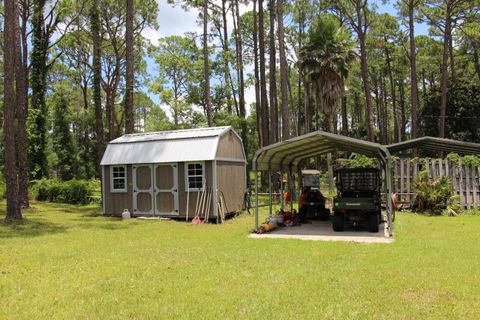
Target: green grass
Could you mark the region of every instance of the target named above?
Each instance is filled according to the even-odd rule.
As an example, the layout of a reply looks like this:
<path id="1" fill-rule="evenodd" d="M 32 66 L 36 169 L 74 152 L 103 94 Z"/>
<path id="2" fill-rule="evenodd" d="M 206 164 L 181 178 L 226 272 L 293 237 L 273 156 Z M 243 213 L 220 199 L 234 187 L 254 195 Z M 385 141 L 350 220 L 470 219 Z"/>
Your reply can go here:
<path id="1" fill-rule="evenodd" d="M 101 216 L 97 206 L 79 207 L 55 204 L 36 204 L 26 214 L 26 222 L 18 225 L 0 225 L 0 319 L 119 319 L 164 319 L 179 318 L 202 319 L 416 319 L 421 318 L 440 319 L 480 319 L 480 216 L 470 215 L 454 217 L 427 217 L 410 214 L 397 214 L 395 242 L 391 244 L 368 244 L 272 239 L 251 239 L 246 237 L 252 229 L 254 218 L 246 215 L 230 220 L 224 225 L 195 225 L 172 221 L 125 221 Z"/>

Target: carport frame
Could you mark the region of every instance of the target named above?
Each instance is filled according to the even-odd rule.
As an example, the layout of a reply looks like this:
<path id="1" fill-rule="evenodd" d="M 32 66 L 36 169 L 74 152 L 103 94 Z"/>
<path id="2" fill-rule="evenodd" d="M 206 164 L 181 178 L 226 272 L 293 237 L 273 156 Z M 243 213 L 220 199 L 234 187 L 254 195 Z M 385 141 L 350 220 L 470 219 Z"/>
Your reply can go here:
<path id="1" fill-rule="evenodd" d="M 393 236 L 393 216 L 391 199 L 393 186 L 392 175 L 392 164 L 390 152 L 387 147 L 376 143 L 370 142 L 322 131 L 316 131 L 267 146 L 260 149 L 255 153 L 253 160 L 253 168 L 255 175 L 255 229 L 259 229 L 259 216 L 258 211 L 259 205 L 258 184 L 258 171 L 269 172 L 269 180 L 268 184 L 269 194 L 269 214 L 272 215 L 272 185 L 271 176 L 272 170 L 278 170 L 282 172 L 287 168 L 291 173 L 294 166 L 298 167 L 302 160 L 308 158 L 338 151 L 347 151 L 374 157 L 378 159 L 385 173 L 385 183 L 387 199 L 386 203 L 388 230 L 389 236 Z M 314 151 L 308 148 L 315 147 Z M 288 159 L 287 163 L 284 162 Z"/>

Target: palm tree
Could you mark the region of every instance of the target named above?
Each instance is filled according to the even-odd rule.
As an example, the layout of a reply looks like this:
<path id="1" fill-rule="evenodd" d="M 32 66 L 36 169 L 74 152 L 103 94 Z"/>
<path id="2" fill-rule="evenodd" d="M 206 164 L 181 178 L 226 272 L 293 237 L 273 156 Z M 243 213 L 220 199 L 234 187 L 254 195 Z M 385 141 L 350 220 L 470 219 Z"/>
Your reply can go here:
<path id="1" fill-rule="evenodd" d="M 354 44 L 350 39 L 348 32 L 342 27 L 338 23 L 333 17 L 326 15 L 322 15 L 310 30 L 306 44 L 300 49 L 300 65 L 306 76 L 306 82 L 312 83 L 315 91 L 318 112 L 322 112 L 325 117 L 325 122 L 324 127 L 326 131 L 333 132 L 333 117 L 336 106 L 343 96 L 345 91 L 344 80 L 348 75 L 348 71 L 355 58 Z"/>

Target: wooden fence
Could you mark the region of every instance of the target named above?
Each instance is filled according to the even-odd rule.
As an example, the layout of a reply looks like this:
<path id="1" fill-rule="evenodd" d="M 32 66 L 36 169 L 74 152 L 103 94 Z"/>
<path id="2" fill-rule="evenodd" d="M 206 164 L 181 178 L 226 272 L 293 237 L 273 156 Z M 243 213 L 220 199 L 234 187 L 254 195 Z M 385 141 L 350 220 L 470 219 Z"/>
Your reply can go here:
<path id="1" fill-rule="evenodd" d="M 394 162 L 394 184 L 393 191 L 398 194 L 399 201 L 409 206 L 416 192 L 413 187 L 413 181 L 418 172 L 424 169 L 428 170 L 428 175 L 436 179 L 446 175 L 451 179 L 454 189 L 460 200 L 460 205 L 466 208 L 471 208 L 476 206 L 480 206 L 480 167 L 476 167 L 460 163 L 456 164 L 447 159 L 429 159 L 428 161 L 422 160 L 421 161 L 406 159 L 400 159 Z"/>

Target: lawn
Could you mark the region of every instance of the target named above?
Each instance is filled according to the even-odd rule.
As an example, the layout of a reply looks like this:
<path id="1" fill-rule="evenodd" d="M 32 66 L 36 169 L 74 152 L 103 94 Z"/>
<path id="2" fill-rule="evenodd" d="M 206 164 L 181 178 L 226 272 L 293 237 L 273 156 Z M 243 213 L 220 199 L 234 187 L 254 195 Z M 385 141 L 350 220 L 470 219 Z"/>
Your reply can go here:
<path id="1" fill-rule="evenodd" d="M 189 318 L 194 319 L 383 319 L 450 318 L 480 319 L 480 216 L 427 217 L 404 213 L 398 214 L 395 226 L 395 242 L 391 244 L 368 244 L 272 239 L 251 239 L 246 237 L 253 227 L 254 216 L 242 215 L 222 225 L 194 225 L 173 221 L 124 221 L 99 215 L 100 209 L 96 206 L 79 207 L 55 204 L 36 204 L 26 214 L 26 223 L 14 226 L 0 225 L 0 319 L 15 319 L 98 319 L 122 318 L 149 319 Z"/>

